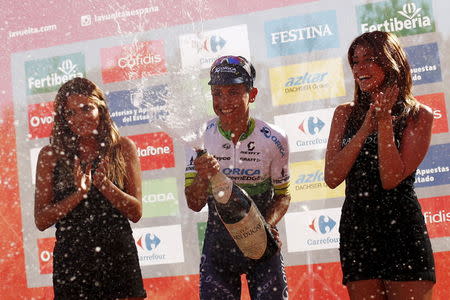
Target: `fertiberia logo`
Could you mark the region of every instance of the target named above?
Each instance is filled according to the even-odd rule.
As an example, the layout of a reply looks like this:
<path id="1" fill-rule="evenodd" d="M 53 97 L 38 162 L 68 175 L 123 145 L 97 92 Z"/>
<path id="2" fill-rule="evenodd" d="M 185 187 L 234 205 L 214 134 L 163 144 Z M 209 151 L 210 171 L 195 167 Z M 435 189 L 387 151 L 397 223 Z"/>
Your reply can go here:
<path id="1" fill-rule="evenodd" d="M 380 31 L 393 32 L 399 36 L 404 36 L 431 32 L 435 32 L 435 25 L 431 0 L 426 0 L 404 1 L 389 1 L 374 3 L 363 5 L 356 7 L 359 25 L 359 30 L 361 33 L 379 30 Z"/>
<path id="2" fill-rule="evenodd" d="M 52 92 L 58 90 L 60 86 L 69 80 L 78 77 L 85 77 L 85 61 L 84 54 L 80 53 L 76 53 L 67 55 L 25 62 L 25 71 L 27 83 L 27 94 L 29 95 Z"/>

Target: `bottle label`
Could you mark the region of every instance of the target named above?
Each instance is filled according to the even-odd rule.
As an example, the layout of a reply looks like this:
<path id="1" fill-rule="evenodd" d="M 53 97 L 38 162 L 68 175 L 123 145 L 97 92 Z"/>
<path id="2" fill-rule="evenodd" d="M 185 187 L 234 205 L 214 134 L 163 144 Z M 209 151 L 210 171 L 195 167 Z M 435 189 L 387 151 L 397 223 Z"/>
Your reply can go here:
<path id="1" fill-rule="evenodd" d="M 231 196 L 233 186 L 231 181 L 225 181 L 221 182 L 212 182 L 212 190 L 213 196 L 218 202 L 223 204 L 227 203 Z"/>
<path id="2" fill-rule="evenodd" d="M 266 250 L 267 244 L 267 236 L 262 218 L 254 203 L 253 202 L 248 213 L 243 219 L 236 223 L 232 224 L 223 223 L 236 243 L 245 256 L 252 259 L 258 259 L 262 257 Z"/>

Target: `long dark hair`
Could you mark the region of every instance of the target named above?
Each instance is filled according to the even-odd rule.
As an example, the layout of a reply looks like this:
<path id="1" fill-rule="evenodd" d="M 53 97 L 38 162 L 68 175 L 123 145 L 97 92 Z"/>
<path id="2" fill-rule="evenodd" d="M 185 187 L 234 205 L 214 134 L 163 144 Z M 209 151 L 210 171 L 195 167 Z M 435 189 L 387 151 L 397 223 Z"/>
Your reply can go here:
<path id="1" fill-rule="evenodd" d="M 391 33 L 379 31 L 375 31 L 362 34 L 355 39 L 350 46 L 348 52 L 348 61 L 351 67 L 353 66 L 353 58 L 356 47 L 361 46 L 367 47 L 372 49 L 375 56 L 376 63 L 384 70 L 385 76 L 385 80 L 384 84 L 388 86 L 395 84 L 398 86 L 399 90 L 398 98 L 392 109 L 392 115 L 401 120 L 411 115 L 416 116 L 419 109 L 419 102 L 412 96 L 412 80 L 410 68 L 405 51 L 403 50 L 397 37 Z M 370 106 L 370 93 L 362 92 L 355 79 L 354 104 L 349 120 L 348 126 L 359 129 Z"/>
<path id="2" fill-rule="evenodd" d="M 100 119 L 98 129 L 97 140 L 100 146 L 100 154 L 101 158 L 110 160 L 107 169 L 108 177 L 122 188 L 124 184 L 124 178 L 126 177 L 125 166 L 125 161 L 119 145 L 120 133 L 111 118 L 104 93 L 95 83 L 85 78 L 76 77 L 63 84 L 58 91 L 54 101 L 54 126 L 50 138 L 50 143 L 57 155 L 67 161 L 67 165 L 71 166 L 79 148 L 79 139 L 77 135 L 72 132 L 66 119 L 65 114 L 68 97 L 75 94 L 87 96 L 95 103 L 99 111 Z"/>

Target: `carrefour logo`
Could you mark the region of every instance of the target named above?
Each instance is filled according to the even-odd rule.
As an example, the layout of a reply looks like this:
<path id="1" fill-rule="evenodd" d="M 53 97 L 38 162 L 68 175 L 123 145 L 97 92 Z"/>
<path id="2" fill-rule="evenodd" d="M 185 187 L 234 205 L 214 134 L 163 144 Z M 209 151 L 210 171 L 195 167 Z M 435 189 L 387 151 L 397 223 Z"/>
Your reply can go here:
<path id="1" fill-rule="evenodd" d="M 325 125 L 325 124 L 322 120 L 317 117 L 308 117 L 308 118 L 302 121 L 298 127 L 300 131 L 306 134 L 315 135 L 319 133 Z"/>
<path id="2" fill-rule="evenodd" d="M 213 35 L 206 37 L 202 40 L 192 40 L 193 46 L 196 47 L 199 53 L 203 51 L 205 52 L 214 53 L 218 52 L 224 48 L 227 43 L 227 42 L 222 36 L 218 35 Z"/>
<path id="3" fill-rule="evenodd" d="M 270 21 L 265 23 L 265 32 L 268 57 L 282 56 L 331 48 L 339 48 L 339 41 L 336 12 L 333 10 L 304 15 L 296 16 Z"/>
<path id="4" fill-rule="evenodd" d="M 416 1 L 389 1 L 374 3 L 363 5 L 357 7 L 357 12 L 359 19 L 360 32 L 370 32 L 376 30 L 390 32 L 395 32 L 398 36 L 403 36 L 429 32 L 435 32 L 435 27 L 434 18 L 432 10 L 432 1 L 428 0 L 418 0 Z"/>
<path id="5" fill-rule="evenodd" d="M 339 248 L 339 229 L 338 231 L 339 226 L 341 210 L 340 208 L 330 208 L 332 209 L 313 210 L 291 213 L 287 213 L 285 216 L 287 243 L 288 252 L 308 251 L 315 250 Z"/>
<path id="6" fill-rule="evenodd" d="M 78 77 L 85 77 L 85 61 L 84 56 L 81 52 L 72 54 L 44 59 L 29 61 L 25 62 L 25 70 L 27 81 L 27 94 L 31 95 L 33 94 L 46 93 L 58 90 L 60 86 L 71 79 Z"/>
<path id="7" fill-rule="evenodd" d="M 151 251 L 156 249 L 160 243 L 162 241 L 156 235 L 149 233 L 147 233 L 140 237 L 136 242 L 137 245 L 142 249 L 146 251 Z"/>
<path id="8" fill-rule="evenodd" d="M 314 218 L 309 226 L 309 228 L 316 232 L 323 234 L 326 234 L 331 232 L 336 225 L 336 221 L 334 221 L 331 217 L 323 215 L 320 216 L 315 218 Z"/>
<path id="9" fill-rule="evenodd" d="M 219 57 L 225 55 L 241 55 L 247 58 L 250 58 L 250 51 L 247 27 L 248 26 L 243 24 L 209 31 L 204 31 L 197 33 L 182 35 L 179 38 L 179 46 L 181 57 L 182 69 L 209 69 L 212 63 Z"/>

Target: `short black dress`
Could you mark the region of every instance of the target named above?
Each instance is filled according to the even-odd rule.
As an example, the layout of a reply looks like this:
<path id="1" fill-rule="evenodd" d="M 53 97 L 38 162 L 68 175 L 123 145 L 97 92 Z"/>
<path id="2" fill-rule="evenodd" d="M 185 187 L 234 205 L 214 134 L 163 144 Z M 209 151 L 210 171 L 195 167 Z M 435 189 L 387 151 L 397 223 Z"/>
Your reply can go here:
<path id="1" fill-rule="evenodd" d="M 132 297 L 146 297 L 135 243 L 129 221 L 92 185 L 86 199 L 81 200 L 80 204 L 62 219 L 56 223 L 56 242 L 53 255 L 53 280 L 55 299 L 67 300 L 74 299 L 110 299 Z M 63 161 L 58 161 L 54 169 L 54 202 L 60 201 L 74 192 L 76 188 L 74 184 L 72 169 L 67 167 Z"/>
<path id="2" fill-rule="evenodd" d="M 346 197 L 342 209 L 340 224 L 340 256 L 343 275 L 343 283 L 360 280 L 377 279 L 396 281 L 408 281 L 421 280 L 436 281 L 433 254 L 423 215 L 414 190 L 415 172 L 406 178 L 395 188 L 391 190 L 383 190 L 378 165 L 377 133 L 372 133 L 366 140 L 346 180 Z M 399 147 L 402 133 L 406 125 L 406 120 L 399 120 L 394 126 L 396 147 Z M 347 128 L 344 135 L 343 146 L 347 144 L 358 130 Z"/>

